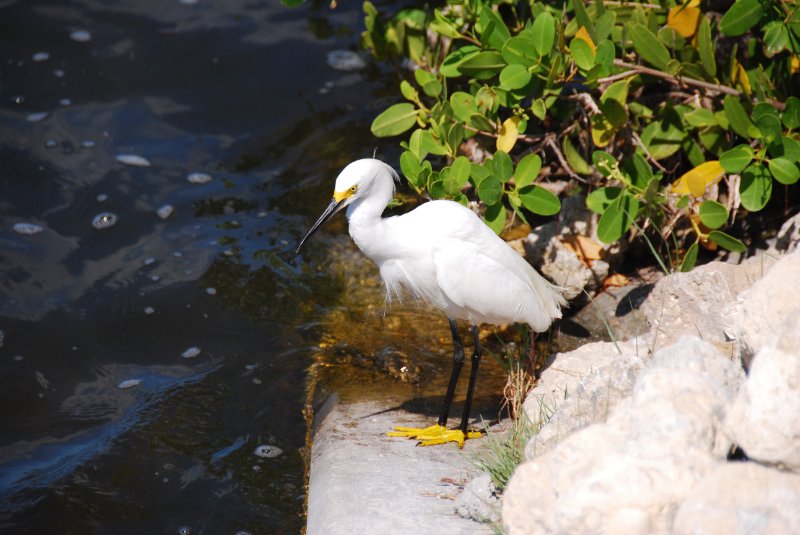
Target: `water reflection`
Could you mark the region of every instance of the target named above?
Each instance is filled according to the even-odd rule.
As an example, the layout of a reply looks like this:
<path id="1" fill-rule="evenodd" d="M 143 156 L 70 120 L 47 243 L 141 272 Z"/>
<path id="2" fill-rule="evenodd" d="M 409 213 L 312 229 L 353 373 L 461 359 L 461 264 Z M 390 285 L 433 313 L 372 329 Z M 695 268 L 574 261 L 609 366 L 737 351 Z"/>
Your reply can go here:
<path id="1" fill-rule="evenodd" d="M 383 82 L 372 73 L 342 73 L 327 66 L 327 52 L 351 48 L 358 40 L 360 5 L 329 11 L 325 3 L 288 11 L 276 2 L 122 2 L 33 0 L 0 4 L 0 167 L 0 327 L 4 334 L 0 362 L 0 531 L 43 533 L 174 533 L 184 528 L 194 533 L 297 533 L 302 525 L 305 383 L 320 332 L 319 321 L 342 295 L 342 278 L 303 262 L 292 252 L 298 237 L 329 192 L 326 184 L 346 161 L 373 152 L 369 123 L 383 103 L 373 102 Z"/>

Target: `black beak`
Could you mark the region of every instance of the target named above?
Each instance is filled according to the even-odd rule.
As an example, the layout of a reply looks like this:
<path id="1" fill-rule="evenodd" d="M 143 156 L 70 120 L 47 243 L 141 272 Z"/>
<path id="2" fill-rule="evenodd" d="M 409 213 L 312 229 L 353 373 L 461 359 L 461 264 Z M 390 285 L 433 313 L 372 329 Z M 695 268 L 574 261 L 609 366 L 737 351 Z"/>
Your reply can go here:
<path id="1" fill-rule="evenodd" d="M 321 226 L 343 208 L 345 199 L 338 201 L 336 199 L 332 199 L 330 203 L 325 210 L 300 242 L 296 250 L 296 254 L 298 254 L 303 245 L 311 236 Z"/>

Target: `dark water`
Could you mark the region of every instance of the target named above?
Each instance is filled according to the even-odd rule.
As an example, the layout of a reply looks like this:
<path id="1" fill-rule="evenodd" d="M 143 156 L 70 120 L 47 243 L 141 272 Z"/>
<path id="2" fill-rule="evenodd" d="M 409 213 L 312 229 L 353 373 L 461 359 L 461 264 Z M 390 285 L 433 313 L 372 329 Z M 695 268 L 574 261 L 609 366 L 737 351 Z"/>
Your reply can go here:
<path id="1" fill-rule="evenodd" d="M 359 72 L 336 71 L 325 62 L 329 50 L 355 48 L 362 23 L 359 3 L 343 3 L 334 11 L 321 1 L 290 11 L 274 0 L 124 1 L 0 1 L 0 327 L 4 336 L 0 356 L 0 531 L 7 533 L 195 533 L 297 533 L 303 525 L 305 423 L 302 416 L 309 359 L 319 336 L 318 320 L 342 290 L 332 274 L 310 267 L 323 258 L 324 235 L 299 259 L 292 251 L 298 239 L 329 198 L 333 177 L 348 161 L 371 154 L 376 142 L 369 134 L 370 121 L 386 103 L 386 83 L 397 83 L 372 65 Z M 114 158 L 123 153 L 147 158 L 150 167 L 125 166 Z M 118 216 L 115 225 L 97 230 L 91 221 L 103 211 Z M 253 452 L 265 443 L 284 451 L 276 458 L 261 458 Z M 39 226 L 40 232 L 25 235 L 13 229 L 20 222 Z M 188 173 L 209 173 L 212 181 L 192 185 Z M 175 208 L 170 218 L 161 220 L 156 210 L 168 204 Z"/>

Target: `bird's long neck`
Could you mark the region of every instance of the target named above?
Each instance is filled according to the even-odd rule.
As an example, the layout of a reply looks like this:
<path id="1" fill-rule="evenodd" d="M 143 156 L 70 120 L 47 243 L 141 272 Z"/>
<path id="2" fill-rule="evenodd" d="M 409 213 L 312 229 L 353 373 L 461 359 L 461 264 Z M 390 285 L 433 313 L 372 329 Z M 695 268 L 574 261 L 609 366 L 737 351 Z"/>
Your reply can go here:
<path id="1" fill-rule="evenodd" d="M 369 257 L 378 264 L 390 244 L 386 222 L 381 216 L 386 207 L 391 200 L 393 193 L 393 185 L 390 177 L 387 181 L 373 184 L 373 188 L 378 188 L 368 195 L 356 201 L 348 207 L 346 214 L 349 222 L 349 232 L 356 245 Z"/>

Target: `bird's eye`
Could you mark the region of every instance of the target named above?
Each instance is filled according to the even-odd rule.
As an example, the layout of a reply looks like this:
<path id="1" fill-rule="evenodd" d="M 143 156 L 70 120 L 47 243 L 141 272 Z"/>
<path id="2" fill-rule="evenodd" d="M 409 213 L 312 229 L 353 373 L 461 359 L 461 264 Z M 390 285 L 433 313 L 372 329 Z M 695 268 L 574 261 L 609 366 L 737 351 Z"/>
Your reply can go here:
<path id="1" fill-rule="evenodd" d="M 351 193 L 355 193 L 357 189 L 357 187 L 358 186 L 354 185 L 349 188 L 349 189 Z"/>

